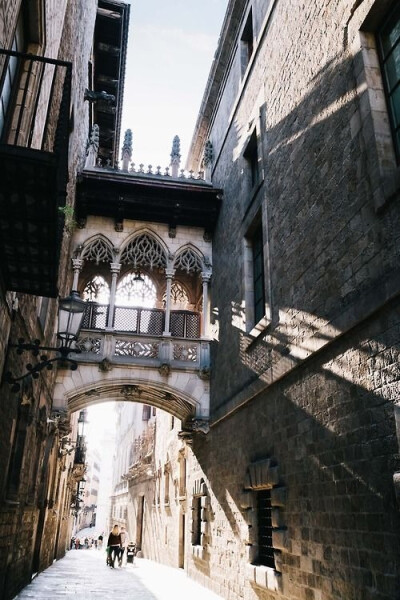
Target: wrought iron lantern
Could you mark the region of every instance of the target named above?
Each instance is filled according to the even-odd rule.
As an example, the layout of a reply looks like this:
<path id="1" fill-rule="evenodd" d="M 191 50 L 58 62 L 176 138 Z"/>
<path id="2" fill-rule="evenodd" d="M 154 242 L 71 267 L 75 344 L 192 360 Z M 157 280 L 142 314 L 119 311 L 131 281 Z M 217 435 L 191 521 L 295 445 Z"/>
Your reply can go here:
<path id="1" fill-rule="evenodd" d="M 69 352 L 80 353 L 79 348 L 72 348 L 72 344 L 78 337 L 82 322 L 86 305 L 86 302 L 81 299 L 78 292 L 73 289 L 67 297 L 59 300 L 58 319 L 58 328 L 57 337 L 60 341 L 60 346 L 56 347 L 40 346 L 40 341 L 27 342 L 22 338 L 19 339 L 17 344 L 10 344 L 10 346 L 16 348 L 17 354 L 21 354 L 25 351 L 30 351 L 34 357 L 40 356 L 40 361 L 34 365 L 30 363 L 26 364 L 27 372 L 19 377 L 14 377 L 10 371 L 5 374 L 5 381 L 12 385 L 12 391 L 17 392 L 20 390 L 20 381 L 30 376 L 36 380 L 39 376 L 40 372 L 45 369 L 50 370 L 53 368 L 53 363 L 58 361 L 68 363 L 72 371 L 76 370 L 78 366 L 76 361 L 68 357 Z M 47 354 L 40 354 L 41 351 L 57 352 L 57 356 L 53 358 L 48 358 Z"/>

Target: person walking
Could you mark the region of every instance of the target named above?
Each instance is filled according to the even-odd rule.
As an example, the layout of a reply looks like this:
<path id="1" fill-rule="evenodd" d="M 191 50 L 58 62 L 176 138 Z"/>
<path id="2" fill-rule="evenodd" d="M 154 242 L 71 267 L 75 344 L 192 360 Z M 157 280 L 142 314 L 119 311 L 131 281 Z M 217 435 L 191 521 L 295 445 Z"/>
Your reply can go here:
<path id="1" fill-rule="evenodd" d="M 121 547 L 119 555 L 119 567 L 123 566 L 122 565 L 124 554 L 126 550 L 129 540 L 129 535 L 124 526 L 121 526 L 120 537 L 121 535 Z"/>
<path id="2" fill-rule="evenodd" d="M 122 543 L 121 536 L 118 525 L 114 525 L 109 535 L 107 545 L 108 559 L 108 563 L 111 568 L 114 568 L 115 559 L 120 557 L 119 555 Z"/>

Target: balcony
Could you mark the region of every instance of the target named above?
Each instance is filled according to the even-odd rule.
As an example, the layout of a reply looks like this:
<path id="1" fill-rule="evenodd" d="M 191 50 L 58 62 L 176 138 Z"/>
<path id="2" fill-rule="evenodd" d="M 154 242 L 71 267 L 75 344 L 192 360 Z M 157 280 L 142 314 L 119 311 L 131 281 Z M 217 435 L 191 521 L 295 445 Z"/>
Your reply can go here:
<path id="1" fill-rule="evenodd" d="M 115 306 L 112 322 L 112 327 L 117 331 L 137 334 L 141 335 L 162 336 L 164 331 L 165 323 L 165 311 L 161 309 L 134 307 L 127 307 Z M 191 338 L 198 339 L 200 336 L 200 313 L 196 312 L 181 310 L 172 310 L 170 318 L 170 333 L 172 337 Z M 82 328 L 90 330 L 104 330 L 109 322 L 109 305 L 92 302 L 88 302 L 83 321 Z"/>
<path id="2" fill-rule="evenodd" d="M 7 290 L 51 297 L 56 296 L 60 251 L 64 220 L 63 213 L 59 209 L 65 206 L 68 171 L 68 139 L 72 65 L 66 62 L 0 49 L 0 176 L 2 184 L 0 194 L 0 236 L 1 276 Z"/>
<path id="3" fill-rule="evenodd" d="M 170 330 L 167 336 L 164 331 L 165 321 L 165 311 L 161 309 L 134 307 L 114 307 L 113 328 L 107 328 L 109 313 L 109 305 L 89 302 L 83 320 L 83 325 L 77 346 L 82 353 L 76 357 L 78 361 L 102 362 L 105 358 L 113 363 L 145 365 L 154 367 L 169 366 L 186 369 L 205 370 L 209 368 L 209 343 L 205 340 L 200 340 L 200 313 L 182 310 L 172 310 L 170 316 Z"/>

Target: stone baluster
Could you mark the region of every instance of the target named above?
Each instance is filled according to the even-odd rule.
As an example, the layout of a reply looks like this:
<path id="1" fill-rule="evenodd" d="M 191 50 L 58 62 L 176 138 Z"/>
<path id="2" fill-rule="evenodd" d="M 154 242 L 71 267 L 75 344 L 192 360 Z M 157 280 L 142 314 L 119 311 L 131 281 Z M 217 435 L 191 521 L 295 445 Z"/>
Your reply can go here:
<path id="1" fill-rule="evenodd" d="M 107 329 L 113 329 L 114 316 L 115 302 L 116 296 L 117 278 L 119 274 L 121 267 L 121 263 L 111 263 L 110 268 L 112 276 L 110 295 L 109 305 L 109 309 L 107 323 Z"/>
<path id="2" fill-rule="evenodd" d="M 166 296 L 165 319 L 165 325 L 163 335 L 166 336 L 171 336 L 170 329 L 171 294 L 172 280 L 175 273 L 175 269 L 167 268 L 165 272 L 166 276 Z"/>
<path id="3" fill-rule="evenodd" d="M 88 142 L 86 159 L 84 169 L 90 169 L 97 167 L 97 157 L 99 146 L 99 126 L 95 123 L 92 128 L 90 137 Z"/>
<path id="4" fill-rule="evenodd" d="M 204 155 L 203 159 L 204 169 L 204 177 L 205 181 L 210 182 L 211 182 L 212 167 L 213 157 L 213 148 L 212 144 L 210 140 L 208 140 L 205 145 Z"/>
<path id="5" fill-rule="evenodd" d="M 208 284 L 210 280 L 211 276 L 211 271 L 201 272 L 203 287 L 203 306 L 201 328 L 201 338 L 207 337 L 208 329 Z"/>
<path id="6" fill-rule="evenodd" d="M 171 157 L 171 164 L 170 162 L 171 170 L 171 177 L 178 177 L 181 156 L 180 151 L 180 140 L 178 136 L 175 136 L 173 140 L 172 150 L 170 155 Z"/>
<path id="7" fill-rule="evenodd" d="M 83 259 L 79 258 L 72 258 L 73 269 L 74 273 L 72 288 L 72 290 L 78 290 L 79 276 L 83 266 Z"/>
<path id="8" fill-rule="evenodd" d="M 132 158 L 132 131 L 128 128 L 125 133 L 123 146 L 122 147 L 122 171 L 129 171 L 129 164 Z"/>

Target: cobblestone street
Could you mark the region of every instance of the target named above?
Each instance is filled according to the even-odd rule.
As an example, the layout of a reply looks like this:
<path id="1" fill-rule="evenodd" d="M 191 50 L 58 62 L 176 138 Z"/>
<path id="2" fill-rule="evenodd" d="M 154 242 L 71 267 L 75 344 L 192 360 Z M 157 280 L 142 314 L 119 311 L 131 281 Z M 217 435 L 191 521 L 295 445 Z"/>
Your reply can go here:
<path id="1" fill-rule="evenodd" d="M 53 600 L 59 598 L 65 600 L 95 598 L 102 600 L 111 597 L 115 600 L 169 600 L 173 599 L 180 600 L 187 598 L 193 600 L 221 600 L 220 597 L 188 578 L 183 570 L 160 565 L 151 561 L 136 558 L 134 565 L 129 564 L 119 568 L 112 569 L 106 566 L 105 562 L 106 558 L 105 551 L 89 550 L 82 549 L 69 551 L 66 557 L 56 562 L 32 581 L 14 600 Z"/>

